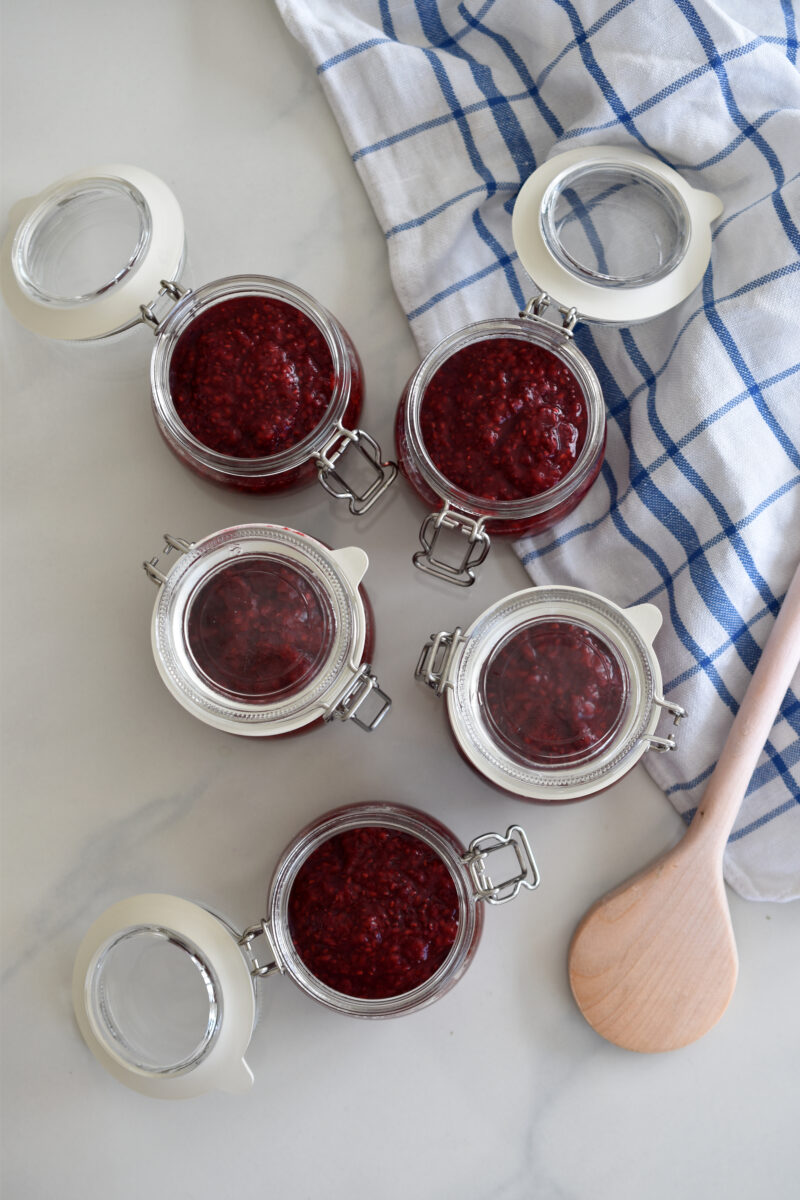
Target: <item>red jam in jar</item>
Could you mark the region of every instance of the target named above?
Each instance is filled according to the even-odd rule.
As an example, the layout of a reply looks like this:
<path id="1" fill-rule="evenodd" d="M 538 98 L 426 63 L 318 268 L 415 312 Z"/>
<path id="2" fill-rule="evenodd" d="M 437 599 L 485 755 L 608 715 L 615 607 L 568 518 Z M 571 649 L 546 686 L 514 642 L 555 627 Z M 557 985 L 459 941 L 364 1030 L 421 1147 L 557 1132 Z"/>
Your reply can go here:
<path id="1" fill-rule="evenodd" d="M 333 393 L 334 379 L 332 355 L 320 330 L 305 314 L 285 302 L 265 296 L 243 296 L 224 300 L 199 313 L 177 340 L 170 362 L 169 384 L 177 415 L 192 435 L 211 450 L 237 458 L 267 457 L 291 448 L 313 431 L 324 417 Z"/>
<path id="2" fill-rule="evenodd" d="M 453 878 L 441 857 L 420 838 L 398 830 L 372 825 L 346 830 L 329 838 L 313 851 L 300 868 L 290 890 L 288 905 L 289 932 L 297 954 L 311 973 L 325 985 L 345 995 L 368 1000 L 395 997 L 411 991 L 429 980 L 446 960 L 459 932 L 459 901 Z"/>
<path id="3" fill-rule="evenodd" d="M 492 501 L 513 501 L 535 496 L 554 487 L 575 465 L 587 433 L 587 411 L 581 389 L 572 371 L 554 354 L 540 346 L 514 338 L 502 337 L 473 342 L 456 351 L 439 367 L 426 387 L 419 415 L 424 446 L 436 467 L 450 481 L 468 494 Z"/>
<path id="4" fill-rule="evenodd" d="M 294 565 L 265 556 L 226 565 L 201 584 L 192 601 L 186 624 L 187 645 L 197 668 L 216 690 L 259 705 L 297 694 L 318 672 L 329 650 L 333 618 L 332 608 L 322 589 L 307 574 Z"/>
<path id="5" fill-rule="evenodd" d="M 489 659 L 484 669 L 483 692 L 487 717 L 492 730 L 506 748 L 526 762 L 544 765 L 564 765 L 584 759 L 606 746 L 618 728 L 624 714 L 628 692 L 627 671 L 610 646 L 595 633 L 582 626 L 561 621 L 542 620 L 513 633 Z"/>

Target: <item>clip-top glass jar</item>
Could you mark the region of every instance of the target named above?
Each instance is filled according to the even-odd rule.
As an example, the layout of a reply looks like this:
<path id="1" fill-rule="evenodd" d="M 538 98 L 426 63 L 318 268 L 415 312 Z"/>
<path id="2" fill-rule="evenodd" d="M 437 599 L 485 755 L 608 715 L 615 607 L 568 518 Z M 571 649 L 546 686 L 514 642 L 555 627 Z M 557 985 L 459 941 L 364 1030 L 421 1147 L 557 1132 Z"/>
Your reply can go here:
<path id="1" fill-rule="evenodd" d="M 600 595 L 572 587 L 541 586 L 514 593 L 485 610 L 464 633 L 461 629 L 432 635 L 422 651 L 415 674 L 439 695 L 446 694 L 449 723 L 457 745 L 469 764 L 494 785 L 524 800 L 553 803 L 584 799 L 620 780 L 649 749 L 668 751 L 676 749 L 674 734 L 662 738 L 655 732 L 662 710 L 670 714 L 676 725 L 686 714 L 682 707 L 663 698 L 661 672 L 652 644 L 663 620 L 658 609 L 649 603 L 623 609 Z"/>
<path id="2" fill-rule="evenodd" d="M 689 187 L 676 172 L 652 156 L 623 147 L 589 147 L 557 155 L 537 169 L 522 186 L 513 211 L 512 236 L 520 260 L 540 291 L 517 317 L 484 320 L 454 332 L 430 351 L 408 382 L 397 413 L 396 440 L 401 469 L 421 499 L 432 509 L 419 531 L 422 548 L 412 559 L 419 569 L 460 586 L 470 586 L 490 548 L 490 534 L 518 537 L 545 531 L 575 508 L 599 473 L 605 446 L 605 410 L 598 375 L 571 339 L 577 320 L 623 325 L 646 320 L 678 304 L 698 286 L 711 254 L 710 222 L 722 212 L 718 198 Z M 558 323 L 546 319 L 551 306 L 559 311 Z"/>
<path id="3" fill-rule="evenodd" d="M 367 553 L 356 547 L 333 550 L 306 534 L 278 525 L 259 524 L 226 528 L 194 543 L 166 534 L 164 551 L 142 565 L 159 590 L 152 617 L 152 647 L 157 668 L 169 691 L 190 714 L 219 729 L 247 736 L 276 736 L 305 730 L 334 719 L 351 720 L 367 732 L 377 728 L 392 704 L 370 667 L 375 642 L 371 606 L 361 583 L 368 565 Z M 164 558 L 175 552 L 179 556 L 168 571 Z"/>
<path id="4" fill-rule="evenodd" d="M 169 447 L 190 468 L 210 480 L 244 491 L 273 492 L 308 483 L 316 476 L 331 495 L 347 500 L 354 515 L 368 511 L 396 477 L 396 465 L 383 461 L 379 445 L 358 426 L 363 396 L 363 372 L 357 352 L 342 325 L 309 294 L 285 281 L 258 275 L 233 276 L 187 291 L 179 282 L 184 253 L 184 222 L 176 198 L 159 178 L 133 166 L 109 165 L 68 176 L 15 208 L 2 255 L 2 291 L 13 314 L 32 331 L 58 339 L 85 340 L 106 337 L 144 321 L 157 336 L 151 362 L 151 386 L 155 419 Z M 349 466 L 340 460 L 349 451 Z"/>
<path id="5" fill-rule="evenodd" d="M 499 904 L 539 884 L 538 872 L 525 832 L 515 825 L 504 834 L 485 833 L 465 848 L 447 828 L 423 812 L 403 806 L 375 803 L 351 805 L 326 814 L 295 837 L 278 863 L 269 888 L 266 916 L 239 936 L 224 920 L 198 905 L 170 895 L 143 894 L 113 905 L 89 929 L 77 954 L 73 977 L 73 1001 L 79 1028 L 93 1054 L 114 1077 L 139 1092 L 163 1098 L 185 1098 L 213 1090 L 240 1092 L 251 1087 L 254 1078 L 244 1058 L 256 1021 L 256 980 L 279 971 L 303 992 L 331 1010 L 361 1018 L 393 1017 L 415 1012 L 442 996 L 463 975 L 475 952 L 483 924 L 483 903 Z M 513 860 L 510 874 L 499 883 L 489 875 L 489 857 L 500 850 Z M 256 957 L 261 939 L 270 961 Z"/>

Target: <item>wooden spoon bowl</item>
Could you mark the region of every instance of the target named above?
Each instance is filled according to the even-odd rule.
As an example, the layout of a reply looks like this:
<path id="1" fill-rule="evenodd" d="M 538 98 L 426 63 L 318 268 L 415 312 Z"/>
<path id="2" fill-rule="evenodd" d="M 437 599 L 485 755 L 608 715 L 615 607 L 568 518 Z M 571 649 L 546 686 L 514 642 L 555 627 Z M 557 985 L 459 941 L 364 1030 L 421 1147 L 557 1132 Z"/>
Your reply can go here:
<path id="1" fill-rule="evenodd" d="M 587 1022 L 606 1039 L 628 1049 L 644 1052 L 664 1051 L 681 1047 L 703 1036 L 722 1016 L 733 994 L 738 972 L 738 959 L 722 873 L 722 859 L 725 846 L 759 755 L 800 660 L 800 569 L 799 565 L 701 802 L 683 841 L 650 866 L 599 900 L 582 918 L 570 945 L 568 965 L 572 993 Z"/>

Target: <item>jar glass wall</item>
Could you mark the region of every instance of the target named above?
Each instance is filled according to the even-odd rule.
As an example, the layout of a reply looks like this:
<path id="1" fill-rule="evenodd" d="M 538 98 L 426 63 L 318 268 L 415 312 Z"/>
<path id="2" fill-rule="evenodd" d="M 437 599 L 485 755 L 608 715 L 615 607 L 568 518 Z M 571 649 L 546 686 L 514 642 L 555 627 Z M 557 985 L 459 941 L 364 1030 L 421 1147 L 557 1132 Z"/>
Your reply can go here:
<path id="1" fill-rule="evenodd" d="M 354 804 L 327 814 L 300 833 L 284 853 L 274 875 L 268 903 L 271 936 L 285 971 L 304 992 L 329 1008 L 357 1017 L 389 1017 L 416 1011 L 443 995 L 462 976 L 476 951 L 482 928 L 483 912 L 475 897 L 473 882 L 463 861 L 466 850 L 446 827 L 422 811 L 390 804 Z"/>
<path id="2" fill-rule="evenodd" d="M 284 490 L 310 482 L 318 473 L 317 456 L 336 435 L 338 422 L 352 429 L 358 422 L 363 400 L 363 373 L 356 350 L 340 323 L 309 295 L 284 281 L 256 276 L 241 276 L 220 280 L 190 292 L 179 301 L 159 327 L 150 369 L 154 415 L 166 442 L 185 464 L 209 479 L 242 490 L 265 492 Z"/>

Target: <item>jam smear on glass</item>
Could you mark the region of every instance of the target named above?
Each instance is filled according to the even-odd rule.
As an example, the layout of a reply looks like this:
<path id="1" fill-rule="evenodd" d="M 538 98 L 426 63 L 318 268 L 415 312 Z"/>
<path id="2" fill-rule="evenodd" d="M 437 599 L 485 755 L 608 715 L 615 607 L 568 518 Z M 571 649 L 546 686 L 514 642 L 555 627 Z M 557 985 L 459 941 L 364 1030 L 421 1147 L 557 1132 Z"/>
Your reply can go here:
<path id="1" fill-rule="evenodd" d="M 364 826 L 336 834 L 317 847 L 301 866 L 291 888 L 288 905 L 289 929 L 296 951 L 308 970 L 321 982 L 347 996 L 371 1000 L 399 996 L 425 983 L 445 961 L 458 934 L 459 908 L 455 884 L 444 861 L 429 845 L 411 834 L 380 826 Z"/>
<path id="2" fill-rule="evenodd" d="M 268 457 L 295 446 L 316 429 L 326 414 L 334 389 L 333 359 L 323 334 L 309 317 L 292 305 L 267 296 L 242 296 L 224 300 L 199 313 L 179 336 L 170 360 L 169 387 L 177 415 L 188 431 L 209 449 L 233 457 L 246 459 Z"/>
<path id="3" fill-rule="evenodd" d="M 434 464 L 450 482 L 471 495 L 494 501 L 514 501 L 536 496 L 554 487 L 574 466 L 586 439 L 588 415 L 579 383 L 570 369 L 551 351 L 519 339 L 504 337 L 480 340 L 458 350 L 439 367 L 425 390 L 420 411 L 421 434 L 427 451 Z"/>
<path id="4" fill-rule="evenodd" d="M 327 658 L 332 638 L 334 619 L 331 605 L 321 588 L 298 567 L 267 555 L 247 558 L 225 566 L 200 585 L 190 605 L 186 625 L 186 642 L 196 666 L 215 689 L 245 702 L 262 704 L 290 698 L 308 684 Z"/>
<path id="5" fill-rule="evenodd" d="M 505 747 L 528 763 L 555 767 L 581 761 L 605 747 L 624 716 L 628 688 L 626 669 L 605 641 L 587 628 L 562 621 L 544 620 L 532 623 L 509 637 L 488 661 L 483 671 L 482 689 L 489 726 Z"/>

